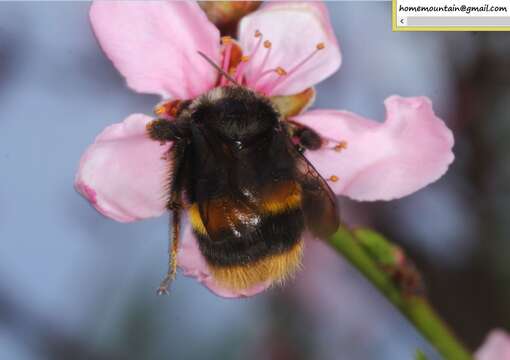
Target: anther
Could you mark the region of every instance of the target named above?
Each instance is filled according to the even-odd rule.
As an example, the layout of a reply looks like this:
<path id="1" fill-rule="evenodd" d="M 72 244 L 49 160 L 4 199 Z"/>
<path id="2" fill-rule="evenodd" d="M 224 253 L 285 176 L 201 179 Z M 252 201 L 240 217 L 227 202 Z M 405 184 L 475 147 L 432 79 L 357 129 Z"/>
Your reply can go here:
<path id="1" fill-rule="evenodd" d="M 226 45 L 231 43 L 232 41 L 232 37 L 228 36 L 225 36 L 221 38 L 221 40 L 222 44 Z"/>
<path id="2" fill-rule="evenodd" d="M 256 30 L 254 35 L 255 37 L 259 37 L 263 35 L 262 34 L 259 30 Z"/>
<path id="3" fill-rule="evenodd" d="M 241 58 L 241 61 L 244 62 L 248 62 L 250 58 L 251 57 L 247 55 L 243 55 Z"/>
<path id="4" fill-rule="evenodd" d="M 329 177 L 328 180 L 333 182 L 337 182 L 339 180 L 338 176 L 334 175 L 333 175 Z"/>
<path id="5" fill-rule="evenodd" d="M 335 144 L 334 150 L 339 152 L 345 149 L 347 149 L 348 145 L 347 141 L 340 141 L 336 146 Z"/>
<path id="6" fill-rule="evenodd" d="M 153 111 L 158 117 L 162 117 L 166 116 L 175 117 L 180 109 L 180 108 L 182 101 L 183 100 L 176 100 L 168 101 L 161 103 L 155 107 Z"/>
<path id="7" fill-rule="evenodd" d="M 159 116 L 160 116 L 166 113 L 164 106 L 159 106 L 154 109 L 154 113 Z"/>
<path id="8" fill-rule="evenodd" d="M 272 44 L 269 40 L 265 40 L 263 44 L 265 48 L 271 48 Z"/>
<path id="9" fill-rule="evenodd" d="M 317 50 L 321 50 L 325 48 L 325 45 L 322 41 L 320 44 L 319 42 L 316 46 Z"/>
<path id="10" fill-rule="evenodd" d="M 277 67 L 275 70 L 275 71 L 279 76 L 283 76 L 287 75 L 287 72 L 281 67 Z"/>

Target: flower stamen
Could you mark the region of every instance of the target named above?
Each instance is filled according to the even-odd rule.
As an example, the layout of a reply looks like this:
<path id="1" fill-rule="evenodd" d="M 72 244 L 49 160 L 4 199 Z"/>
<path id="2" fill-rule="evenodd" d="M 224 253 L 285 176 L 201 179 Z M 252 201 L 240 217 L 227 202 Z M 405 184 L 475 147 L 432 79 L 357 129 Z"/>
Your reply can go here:
<path id="1" fill-rule="evenodd" d="M 253 59 L 255 55 L 260 46 L 260 44 L 263 43 L 263 47 L 268 50 L 267 51 L 261 64 L 257 69 L 252 76 L 253 80 L 254 78 L 256 83 L 257 82 L 259 77 L 260 77 L 262 72 L 263 72 L 270 54 L 271 53 L 272 45 L 271 41 L 267 40 L 262 41 L 263 37 L 262 33 L 259 32 L 259 40 L 256 46 L 256 47 L 250 56 L 252 57 Z"/>
<path id="2" fill-rule="evenodd" d="M 229 66 L 231 61 L 232 49 L 232 38 L 228 36 L 221 37 L 221 41 L 224 47 L 224 53 L 222 69 L 228 74 L 229 72 Z M 222 74 L 220 82 L 220 86 L 225 86 L 229 80 L 224 76 Z"/>
<path id="3" fill-rule="evenodd" d="M 260 80 L 267 76 L 267 75 L 276 73 L 279 76 L 284 76 L 288 73 L 281 67 L 276 67 L 278 68 L 274 68 L 266 70 L 259 74 L 257 79 L 253 87 L 256 88 L 256 86 Z"/>
<path id="4" fill-rule="evenodd" d="M 245 55 L 241 57 L 241 61 L 238 67 L 237 68 L 235 76 L 236 81 L 240 84 L 242 84 L 242 79 L 244 74 L 244 70 L 246 66 L 246 65 L 250 59 L 250 56 Z"/>
<path id="5" fill-rule="evenodd" d="M 333 175 L 331 176 L 326 180 L 333 182 L 335 182 L 339 181 L 339 177 L 335 175 Z"/>
<path id="6" fill-rule="evenodd" d="M 264 48 L 267 49 L 263 60 L 261 64 L 258 68 L 254 75 L 254 77 L 258 82 L 258 79 L 261 75 L 262 71 L 263 72 L 266 65 L 268 59 L 271 53 L 272 48 L 272 44 L 269 40 L 265 40 L 263 43 Z"/>
<path id="7" fill-rule="evenodd" d="M 275 71 L 279 76 L 283 76 L 287 75 L 287 72 L 281 67 L 277 67 L 275 70 Z"/>
<path id="8" fill-rule="evenodd" d="M 316 45 L 315 50 L 309 55 L 304 59 L 293 67 L 288 71 L 287 76 L 277 78 L 274 82 L 264 89 L 264 93 L 270 95 L 274 90 L 274 89 L 280 85 L 295 73 L 321 50 L 325 49 L 325 43 L 321 42 Z"/>
<path id="9" fill-rule="evenodd" d="M 263 35 L 259 30 L 255 30 L 254 37 L 258 39 L 257 43 L 252 51 L 249 56 L 243 56 L 241 59 L 241 63 L 238 68 L 236 74 L 236 80 L 238 83 L 242 83 L 242 79 L 243 77 L 246 64 L 250 59 L 254 58 L 260 47 L 263 42 Z M 257 73 L 259 72 L 258 70 Z"/>
<path id="10" fill-rule="evenodd" d="M 250 55 L 252 58 L 255 55 L 261 44 L 263 39 L 262 33 L 258 30 L 256 30 L 255 33 L 255 38 L 258 38 L 257 45 L 256 43 L 255 47 Z"/>

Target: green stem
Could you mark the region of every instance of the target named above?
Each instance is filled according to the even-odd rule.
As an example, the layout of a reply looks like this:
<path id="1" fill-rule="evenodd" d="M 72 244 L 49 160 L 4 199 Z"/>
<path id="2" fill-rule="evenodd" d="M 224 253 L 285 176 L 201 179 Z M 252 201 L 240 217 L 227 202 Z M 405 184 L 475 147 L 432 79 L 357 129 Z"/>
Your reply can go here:
<path id="1" fill-rule="evenodd" d="M 437 350 L 445 359 L 460 360 L 465 360 L 473 359 L 472 356 L 465 348 L 455 337 L 442 320 L 423 297 L 414 295 L 405 294 L 398 288 L 391 278 L 374 260 L 361 245 L 354 233 L 342 225 L 338 231 L 329 238 L 329 244 L 340 253 L 355 267 L 394 305 Z"/>

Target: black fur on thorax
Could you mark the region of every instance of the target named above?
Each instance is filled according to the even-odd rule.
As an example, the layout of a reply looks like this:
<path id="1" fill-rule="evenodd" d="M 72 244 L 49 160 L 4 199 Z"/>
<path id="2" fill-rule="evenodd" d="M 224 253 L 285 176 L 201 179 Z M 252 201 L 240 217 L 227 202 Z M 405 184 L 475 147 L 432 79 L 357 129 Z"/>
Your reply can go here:
<path id="1" fill-rule="evenodd" d="M 217 134 L 224 141 L 230 142 L 249 143 L 261 135 L 275 127 L 278 123 L 280 115 L 272 104 L 269 99 L 243 87 L 231 86 L 214 89 L 210 92 L 203 95 L 193 102 L 190 107 L 191 113 L 191 121 Z"/>

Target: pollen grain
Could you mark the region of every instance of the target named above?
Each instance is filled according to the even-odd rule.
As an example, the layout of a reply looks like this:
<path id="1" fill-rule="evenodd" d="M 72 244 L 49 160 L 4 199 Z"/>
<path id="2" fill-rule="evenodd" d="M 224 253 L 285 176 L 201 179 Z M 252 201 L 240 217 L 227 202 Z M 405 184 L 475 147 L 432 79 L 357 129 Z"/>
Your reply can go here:
<path id="1" fill-rule="evenodd" d="M 343 141 L 338 142 L 338 144 L 334 146 L 334 150 L 338 152 L 343 151 L 341 150 L 347 149 L 348 145 L 347 141 L 343 140 Z"/>

